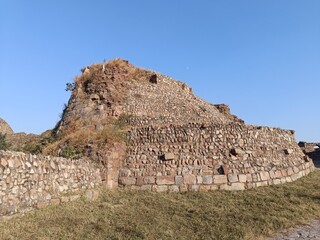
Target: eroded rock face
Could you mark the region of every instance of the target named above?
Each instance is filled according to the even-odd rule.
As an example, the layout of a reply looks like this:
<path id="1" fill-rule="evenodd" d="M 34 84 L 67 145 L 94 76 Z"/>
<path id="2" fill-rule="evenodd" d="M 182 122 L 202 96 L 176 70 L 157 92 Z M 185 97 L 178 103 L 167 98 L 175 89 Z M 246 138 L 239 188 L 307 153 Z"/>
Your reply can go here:
<path id="1" fill-rule="evenodd" d="M 14 133 L 12 129 L 8 123 L 1 118 L 0 119 L 0 133 L 5 134 L 12 134 Z"/>
<path id="2" fill-rule="evenodd" d="M 172 123 L 206 122 L 227 123 L 231 121 L 214 106 L 194 95 L 191 90 L 186 84 L 156 72 L 135 67 L 125 60 L 117 59 L 116 60 L 106 63 L 92 65 L 84 68 L 81 76 L 76 79 L 75 87 L 58 129 L 59 133 L 63 135 L 67 132 L 71 132 L 82 127 L 94 129 L 98 129 L 108 122 L 109 117 L 119 118 L 121 115 L 130 116 L 127 120 L 132 125 L 136 125 Z"/>
<path id="3" fill-rule="evenodd" d="M 243 123 L 244 123 L 244 121 L 236 116 L 236 115 L 231 114 L 230 107 L 228 105 L 224 104 L 214 104 L 214 105 L 219 111 L 221 113 L 226 116 L 226 117 L 234 122 Z"/>

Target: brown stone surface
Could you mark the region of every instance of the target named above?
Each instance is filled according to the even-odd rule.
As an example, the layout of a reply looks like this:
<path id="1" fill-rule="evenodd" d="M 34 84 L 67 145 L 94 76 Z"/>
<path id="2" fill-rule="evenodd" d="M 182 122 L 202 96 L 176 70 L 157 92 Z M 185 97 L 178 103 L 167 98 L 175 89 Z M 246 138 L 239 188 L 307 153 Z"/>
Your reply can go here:
<path id="1" fill-rule="evenodd" d="M 196 183 L 196 176 L 191 174 L 187 174 L 183 176 L 184 180 L 184 184 L 189 185 L 197 184 Z"/>
<path id="2" fill-rule="evenodd" d="M 1 118 L 0 119 L 0 133 L 3 134 L 12 134 L 14 133 L 12 129 L 8 123 Z"/>
<path id="3" fill-rule="evenodd" d="M 177 185 L 181 191 L 205 191 L 209 189 L 216 189 L 218 185 L 223 185 L 220 189 L 235 190 L 241 190 L 256 187 L 293 181 L 311 172 L 314 168 L 313 163 L 305 160 L 305 156 L 296 144 L 292 131 L 265 127 L 248 126 L 239 124 L 209 124 L 191 123 L 186 125 L 154 126 L 142 128 L 132 128 L 128 135 L 129 142 L 127 150 L 127 156 L 120 171 L 128 172 L 130 177 L 137 175 L 145 178 L 155 176 L 160 179 L 166 179 L 169 174 L 171 180 L 167 182 L 162 181 L 156 184 Z M 168 161 L 162 161 L 162 156 L 169 152 L 174 154 L 175 158 Z M 292 149 L 291 154 L 285 154 L 284 149 Z M 201 188 L 202 185 L 209 185 L 205 188 Z M 144 159 L 150 159 L 147 163 Z"/>
<path id="4" fill-rule="evenodd" d="M 171 185 L 175 183 L 175 181 L 174 176 L 158 176 L 156 180 L 156 183 L 159 185 Z"/>
<path id="5" fill-rule="evenodd" d="M 136 183 L 136 178 L 134 177 L 120 177 L 119 179 L 119 183 L 123 185 L 135 185 Z"/>
<path id="6" fill-rule="evenodd" d="M 220 185 L 218 184 L 224 184 L 228 182 L 227 176 L 223 175 L 214 175 L 213 180 L 214 178 L 214 184 Z"/>
<path id="7" fill-rule="evenodd" d="M 42 208 L 49 205 L 56 205 L 60 203 L 77 199 L 80 195 L 63 196 L 63 194 L 79 191 L 85 189 L 91 189 L 101 184 L 100 169 L 91 163 L 83 159 L 75 160 L 39 155 L 24 154 L 20 152 L 0 151 L 1 166 L 0 191 L 0 201 L 3 212 L 10 214 L 22 212 L 26 209 L 33 208 Z"/>
<path id="8" fill-rule="evenodd" d="M 81 118 L 81 122 L 87 122 L 88 127 L 103 126 L 108 120 L 109 116 L 118 118 L 121 114 L 131 115 L 131 119 L 127 119 L 131 125 L 142 125 L 154 123 L 182 123 L 206 121 L 207 122 L 230 122 L 231 120 L 223 114 L 214 106 L 204 101 L 193 94 L 192 91 L 186 91 L 183 89 L 191 89 L 186 84 L 175 80 L 159 73 L 135 67 L 126 60 L 118 59 L 105 63 L 96 64 L 86 67 L 81 76 L 76 79 L 74 88 L 71 98 L 60 123 L 58 129 L 60 135 L 64 135 L 72 129 L 82 127 L 80 121 L 78 126 L 73 125 L 77 119 Z"/>

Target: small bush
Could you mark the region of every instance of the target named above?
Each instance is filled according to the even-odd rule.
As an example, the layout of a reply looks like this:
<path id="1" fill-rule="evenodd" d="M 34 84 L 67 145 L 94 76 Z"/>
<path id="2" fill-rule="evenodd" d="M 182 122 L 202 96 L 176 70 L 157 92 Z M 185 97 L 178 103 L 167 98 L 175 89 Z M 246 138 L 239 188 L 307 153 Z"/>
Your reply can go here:
<path id="1" fill-rule="evenodd" d="M 9 146 L 7 142 L 6 141 L 6 134 L 1 134 L 0 132 L 0 150 L 7 150 Z"/>
<path id="2" fill-rule="evenodd" d="M 76 159 L 81 158 L 83 155 L 82 151 L 78 149 L 76 148 L 78 147 L 69 146 L 65 146 L 62 150 L 62 151 L 60 155 L 65 158 Z"/>

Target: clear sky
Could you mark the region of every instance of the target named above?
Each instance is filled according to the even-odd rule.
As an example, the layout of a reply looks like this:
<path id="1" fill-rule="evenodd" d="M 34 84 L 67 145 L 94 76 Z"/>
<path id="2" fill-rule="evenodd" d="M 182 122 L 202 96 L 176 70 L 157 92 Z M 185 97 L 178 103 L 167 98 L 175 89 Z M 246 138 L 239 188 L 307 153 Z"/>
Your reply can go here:
<path id="1" fill-rule="evenodd" d="M 8 122 L 16 132 L 40 133 L 53 127 L 58 120 L 64 104 L 68 101 L 69 93 L 64 91 L 66 82 L 71 82 L 84 66 L 118 57 L 126 59 L 135 65 L 158 71 L 189 84 L 197 95 L 213 103 L 225 103 L 230 105 L 232 112 L 250 124 L 270 126 L 296 130 L 296 140 L 320 141 L 319 106 L 320 62 L 320 0 L 163 0 L 159 1 L 143 0 L 56 0 L 52 1 L 34 0 L 0 0 L 0 116 Z"/>

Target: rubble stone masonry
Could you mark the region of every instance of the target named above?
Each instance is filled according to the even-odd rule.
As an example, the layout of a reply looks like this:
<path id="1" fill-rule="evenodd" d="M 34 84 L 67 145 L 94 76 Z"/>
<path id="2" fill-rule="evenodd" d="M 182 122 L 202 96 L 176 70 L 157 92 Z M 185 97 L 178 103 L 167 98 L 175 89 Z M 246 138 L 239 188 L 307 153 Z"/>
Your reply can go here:
<path id="1" fill-rule="evenodd" d="M 100 170 L 94 164 L 84 160 L 73 160 L 56 157 L 26 154 L 18 152 L 0 151 L 0 216 L 9 215 L 19 212 L 22 212 L 34 208 L 40 208 L 49 205 L 55 205 L 61 202 L 72 200 L 66 194 L 78 192 L 84 190 L 93 188 L 101 183 Z"/>
<path id="2" fill-rule="evenodd" d="M 314 170 L 314 166 L 311 159 L 305 156 L 295 141 L 293 131 L 266 127 L 259 127 L 241 124 L 211 124 L 207 125 L 195 123 L 183 125 L 155 126 L 134 128 L 128 133 L 129 143 L 127 149 L 127 156 L 122 167 L 119 172 L 119 184 L 127 188 L 145 190 L 160 191 L 204 191 L 220 189 L 225 190 L 242 190 L 262 186 L 284 183 L 294 181 Z"/>

